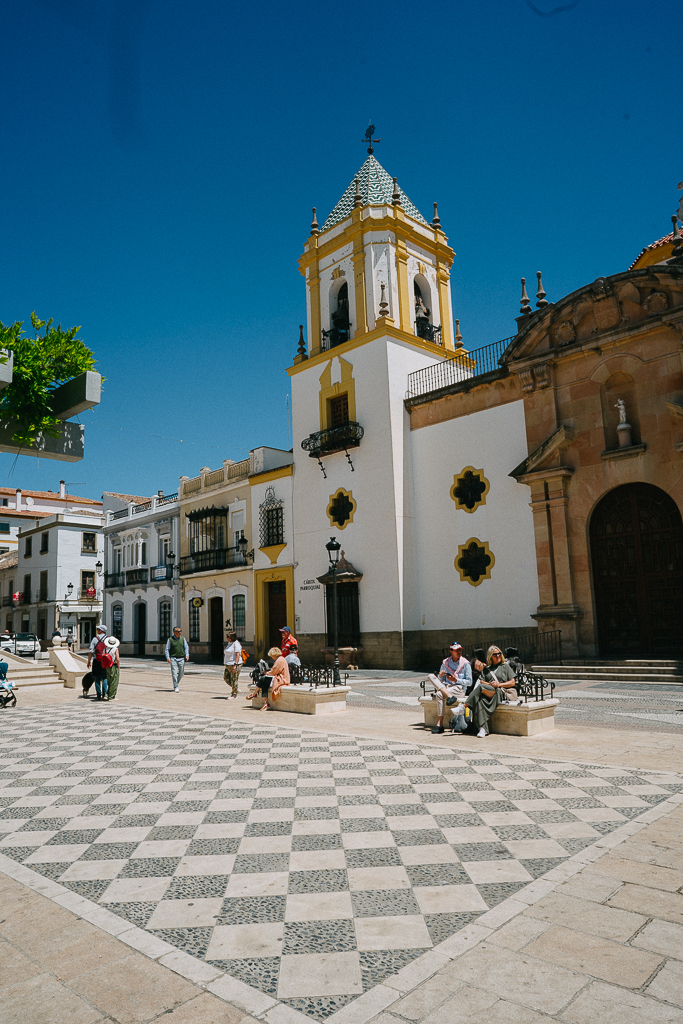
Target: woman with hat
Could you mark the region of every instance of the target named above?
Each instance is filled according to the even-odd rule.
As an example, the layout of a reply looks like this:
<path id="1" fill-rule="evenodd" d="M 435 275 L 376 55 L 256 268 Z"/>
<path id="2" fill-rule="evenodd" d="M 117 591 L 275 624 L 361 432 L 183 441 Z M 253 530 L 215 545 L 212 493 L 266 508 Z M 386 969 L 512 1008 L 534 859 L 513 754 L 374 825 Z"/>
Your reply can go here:
<path id="1" fill-rule="evenodd" d="M 444 732 L 443 719 L 446 704 L 451 705 L 464 698 L 467 687 L 472 684 L 472 671 L 469 661 L 462 656 L 462 646 L 455 640 L 450 647 L 449 657 L 443 661 L 438 678 L 433 675 L 429 677 L 436 690 L 437 709 L 438 713 L 436 728 L 432 729 L 432 733 L 439 734 Z"/>
<path id="2" fill-rule="evenodd" d="M 106 672 L 108 694 L 107 698 L 109 701 L 117 700 L 116 696 L 119 682 L 120 665 L 119 650 L 119 640 L 113 636 L 108 636 L 104 639 L 105 653 L 102 659 Z"/>

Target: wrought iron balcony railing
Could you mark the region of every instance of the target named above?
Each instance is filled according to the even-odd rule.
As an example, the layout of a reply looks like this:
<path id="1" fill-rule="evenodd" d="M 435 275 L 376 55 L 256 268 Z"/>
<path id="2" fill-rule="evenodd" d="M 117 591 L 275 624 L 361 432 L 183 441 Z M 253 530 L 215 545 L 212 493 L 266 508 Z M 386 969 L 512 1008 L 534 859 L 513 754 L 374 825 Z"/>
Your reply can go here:
<path id="1" fill-rule="evenodd" d="M 511 337 L 468 352 L 462 348 L 445 360 L 409 374 L 408 378 L 406 398 L 410 400 L 466 381 L 476 385 L 479 378 L 495 372 L 497 376 L 508 372 L 499 361 L 513 338 Z"/>
<path id="2" fill-rule="evenodd" d="M 329 330 L 322 330 L 322 342 L 321 347 L 324 352 L 342 344 L 351 339 L 350 325 L 346 328 L 334 327 Z"/>
<path id="3" fill-rule="evenodd" d="M 359 423 L 351 421 L 341 426 L 335 427 L 313 433 L 301 442 L 302 449 L 308 452 L 309 457 L 316 458 L 325 455 L 358 447 L 364 435 L 364 429 Z"/>
<path id="4" fill-rule="evenodd" d="M 215 549 L 195 553 L 188 556 L 180 557 L 180 575 L 183 576 L 202 571 L 247 566 L 248 554 L 243 554 L 238 547 Z"/>
<path id="5" fill-rule="evenodd" d="M 105 576 L 105 584 L 104 582 L 105 589 L 116 588 L 121 588 L 125 586 L 125 573 L 121 572 L 115 573 L 106 573 Z"/>
<path id="6" fill-rule="evenodd" d="M 149 574 L 149 570 L 146 568 L 138 568 L 126 571 L 126 584 L 127 586 L 139 584 L 145 584 L 148 582 Z"/>
<path id="7" fill-rule="evenodd" d="M 13 604 L 13 600 L 11 594 L 9 595 L 5 595 L 2 599 L 2 607 L 11 607 Z"/>
<path id="8" fill-rule="evenodd" d="M 93 587 L 83 588 L 78 590 L 78 600 L 81 602 L 96 602 L 98 598 L 97 588 Z"/>
<path id="9" fill-rule="evenodd" d="M 417 337 L 428 341 L 440 346 L 443 346 L 442 333 L 442 327 L 433 325 L 425 318 L 417 318 L 415 324 Z"/>

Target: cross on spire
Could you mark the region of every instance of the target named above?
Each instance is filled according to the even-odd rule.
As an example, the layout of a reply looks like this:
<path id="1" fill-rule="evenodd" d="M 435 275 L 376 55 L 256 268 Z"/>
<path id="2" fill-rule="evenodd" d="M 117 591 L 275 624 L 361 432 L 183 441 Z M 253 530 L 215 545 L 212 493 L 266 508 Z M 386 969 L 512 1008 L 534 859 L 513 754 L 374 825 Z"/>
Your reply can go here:
<path id="1" fill-rule="evenodd" d="M 379 138 L 373 139 L 373 136 L 376 129 L 372 123 L 370 123 L 364 137 L 361 141 L 368 145 L 367 153 L 371 155 L 374 151 L 373 144 L 378 144 L 382 141 Z"/>

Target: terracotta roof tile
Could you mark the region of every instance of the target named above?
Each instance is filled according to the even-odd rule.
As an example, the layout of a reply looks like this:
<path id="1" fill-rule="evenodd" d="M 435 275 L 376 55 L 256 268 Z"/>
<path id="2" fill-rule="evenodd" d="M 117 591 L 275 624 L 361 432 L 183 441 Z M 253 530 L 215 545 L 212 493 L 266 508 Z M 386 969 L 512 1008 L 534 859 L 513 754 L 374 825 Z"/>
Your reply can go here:
<path id="1" fill-rule="evenodd" d="M 87 504 L 93 504 L 100 505 L 103 503 L 98 500 L 67 494 L 64 498 L 60 498 L 59 492 L 46 491 L 26 490 L 20 488 L 23 497 L 30 496 L 59 501 L 80 502 Z M 14 496 L 16 492 L 17 488 L 10 488 L 0 487 L 0 496 Z"/>
<path id="2" fill-rule="evenodd" d="M 673 231 L 644 247 L 630 266 L 630 270 L 646 252 L 653 250 L 673 242 Z"/>
<path id="3" fill-rule="evenodd" d="M 104 492 L 104 495 L 115 497 L 128 502 L 137 503 L 142 503 L 151 501 L 151 497 L 147 496 L 139 496 L 115 492 Z"/>
<path id="4" fill-rule="evenodd" d="M 18 560 L 18 554 L 16 550 L 0 556 L 0 570 L 10 568 L 16 565 Z"/>

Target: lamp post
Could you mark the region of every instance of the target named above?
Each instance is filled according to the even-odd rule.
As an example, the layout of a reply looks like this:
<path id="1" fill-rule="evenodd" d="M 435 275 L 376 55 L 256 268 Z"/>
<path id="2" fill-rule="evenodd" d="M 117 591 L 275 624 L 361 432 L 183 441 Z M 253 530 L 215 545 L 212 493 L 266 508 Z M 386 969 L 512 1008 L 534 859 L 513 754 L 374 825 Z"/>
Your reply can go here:
<path id="1" fill-rule="evenodd" d="M 174 568 L 175 556 L 173 551 L 168 551 L 166 555 L 166 561 L 167 565 L 170 569 L 170 577 L 172 581 L 174 577 Z"/>
<path id="2" fill-rule="evenodd" d="M 247 551 L 248 546 L 248 542 L 245 536 L 242 534 L 237 542 L 237 547 L 244 560 L 243 564 L 247 565 L 247 559 L 251 558 L 253 562 L 254 554 L 254 549 Z"/>
<path id="3" fill-rule="evenodd" d="M 339 666 L 338 635 L 338 610 L 337 587 L 337 580 L 336 576 L 341 546 L 335 537 L 331 537 L 329 542 L 326 545 L 332 574 L 333 584 L 333 631 L 334 649 L 333 672 L 333 686 L 341 685 Z"/>
<path id="4" fill-rule="evenodd" d="M 103 574 L 103 566 L 102 562 L 98 560 L 95 565 L 96 572 L 98 576 L 102 576 Z"/>
<path id="5" fill-rule="evenodd" d="M 71 597 L 73 592 L 74 586 L 71 582 L 67 586 L 67 599 L 68 601 Z"/>

